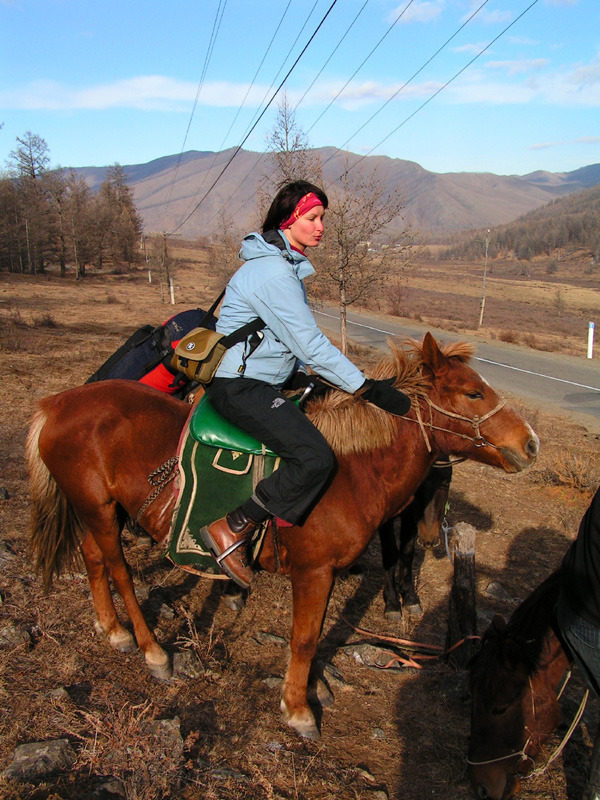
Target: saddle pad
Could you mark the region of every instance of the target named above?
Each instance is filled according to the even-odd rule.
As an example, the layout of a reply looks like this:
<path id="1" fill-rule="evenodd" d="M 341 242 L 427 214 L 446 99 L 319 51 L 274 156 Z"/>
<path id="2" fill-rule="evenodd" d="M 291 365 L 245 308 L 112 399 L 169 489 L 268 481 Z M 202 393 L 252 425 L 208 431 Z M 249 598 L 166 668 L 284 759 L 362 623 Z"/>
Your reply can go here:
<path id="1" fill-rule="evenodd" d="M 213 447 L 226 449 L 240 453 L 260 455 L 264 454 L 270 457 L 276 458 L 275 454 L 266 448 L 256 439 L 227 420 L 214 409 L 207 396 L 203 395 L 192 413 L 190 424 L 191 437 L 197 442 Z"/>
<path id="2" fill-rule="evenodd" d="M 258 480 L 271 474 L 279 465 L 280 459 L 274 456 L 264 457 L 251 453 L 203 444 L 192 435 L 191 426 L 182 437 L 179 459 L 179 493 L 172 520 L 168 554 L 169 559 L 178 566 L 193 567 L 194 572 L 204 574 L 208 577 L 227 579 L 206 549 L 199 535 L 200 529 L 225 515 L 250 497 Z M 262 543 L 261 538 L 255 547 L 256 552 Z"/>

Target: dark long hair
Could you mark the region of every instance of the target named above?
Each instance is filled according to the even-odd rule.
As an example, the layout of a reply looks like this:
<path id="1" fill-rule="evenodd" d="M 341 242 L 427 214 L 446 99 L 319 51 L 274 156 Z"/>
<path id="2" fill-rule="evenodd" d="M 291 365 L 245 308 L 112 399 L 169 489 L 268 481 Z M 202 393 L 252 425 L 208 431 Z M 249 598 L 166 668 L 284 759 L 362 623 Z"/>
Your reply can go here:
<path id="1" fill-rule="evenodd" d="M 271 204 L 263 223 L 262 228 L 262 233 L 272 230 L 277 230 L 282 222 L 289 218 L 300 200 L 307 194 L 312 192 L 320 199 L 324 208 L 328 208 L 328 200 L 327 196 L 323 190 L 307 181 L 301 180 L 297 180 L 289 183 L 283 186 L 278 192 Z"/>

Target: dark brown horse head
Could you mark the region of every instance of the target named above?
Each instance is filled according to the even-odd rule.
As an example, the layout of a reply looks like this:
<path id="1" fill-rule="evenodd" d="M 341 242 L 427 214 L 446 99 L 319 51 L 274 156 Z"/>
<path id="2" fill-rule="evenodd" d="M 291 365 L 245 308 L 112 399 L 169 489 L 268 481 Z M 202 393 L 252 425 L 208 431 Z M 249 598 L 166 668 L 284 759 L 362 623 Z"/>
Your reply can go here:
<path id="1" fill-rule="evenodd" d="M 433 549 L 439 544 L 441 529 L 446 513 L 452 474 L 452 467 L 445 456 L 434 463 L 420 487 L 413 502 L 417 505 L 414 517 L 418 519 L 417 526 L 417 535 L 419 544 L 426 549 Z"/>
<path id="2" fill-rule="evenodd" d="M 554 631 L 554 610 L 559 588 L 559 576 L 555 573 L 536 590 L 517 610 L 507 625 L 501 616 L 496 616 L 483 638 L 479 650 L 470 663 L 470 680 L 472 701 L 471 718 L 471 737 L 468 753 L 469 775 L 477 796 L 491 800 L 508 800 L 518 793 L 522 779 L 531 774 L 542 745 L 559 723 L 561 716 L 557 695 L 557 688 L 569 662 Z"/>
<path id="3" fill-rule="evenodd" d="M 539 450 L 539 439 L 529 424 L 524 421 L 517 412 L 510 408 L 483 378 L 467 364 L 473 353 L 473 347 L 461 342 L 441 349 L 431 334 L 426 333 L 421 348 L 424 372 L 432 383 L 429 398 L 430 413 L 435 417 L 435 434 L 438 444 L 447 453 L 466 456 L 503 469 L 507 472 L 519 472 L 536 461 Z"/>

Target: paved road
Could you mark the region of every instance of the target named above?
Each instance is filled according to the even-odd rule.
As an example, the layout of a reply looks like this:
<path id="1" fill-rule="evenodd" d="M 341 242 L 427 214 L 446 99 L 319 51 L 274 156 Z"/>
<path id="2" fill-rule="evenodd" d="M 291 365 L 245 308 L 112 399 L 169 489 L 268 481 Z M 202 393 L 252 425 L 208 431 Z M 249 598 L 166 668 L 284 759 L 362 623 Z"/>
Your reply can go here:
<path id="1" fill-rule="evenodd" d="M 414 324 L 404 325 L 378 319 L 367 314 L 348 312 L 348 334 L 356 343 L 385 350 L 388 336 L 412 337 L 420 340 L 427 330 L 444 342 L 467 338 L 476 344 L 475 368 L 496 388 L 538 403 L 543 408 L 564 414 L 586 426 L 591 433 L 600 434 L 600 364 L 597 357 L 590 359 L 542 352 L 504 343 L 490 342 L 484 339 L 477 341 L 451 333 Z M 339 334 L 339 316 L 335 309 L 326 306 L 314 311 L 316 320 L 322 328 Z M 587 331 L 583 331 L 581 336 L 587 336 Z"/>

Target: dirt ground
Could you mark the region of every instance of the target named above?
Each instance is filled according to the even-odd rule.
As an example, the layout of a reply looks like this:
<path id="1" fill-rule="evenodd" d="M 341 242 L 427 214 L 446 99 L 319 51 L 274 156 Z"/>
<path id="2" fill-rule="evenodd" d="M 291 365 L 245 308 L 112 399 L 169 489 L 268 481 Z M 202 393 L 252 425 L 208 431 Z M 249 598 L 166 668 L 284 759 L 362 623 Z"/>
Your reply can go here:
<path id="1" fill-rule="evenodd" d="M 452 569 L 443 547 L 418 554 L 417 586 L 424 614 L 394 623 L 384 620 L 379 543 L 374 540 L 360 562 L 362 573 L 341 576 L 331 600 L 317 657 L 335 697 L 334 705 L 321 711 L 322 738 L 317 744 L 301 740 L 279 719 L 279 682 L 285 671 L 291 623 L 291 600 L 288 580 L 260 572 L 243 611 L 232 611 L 221 599 L 219 584 L 200 580 L 171 566 L 143 540 L 125 534 L 125 547 L 147 615 L 169 653 L 193 653 L 199 662 L 195 675 L 163 683 L 149 677 L 141 655 L 116 653 L 96 634 L 87 578 L 79 573 L 60 579 L 46 595 L 27 558 L 28 498 L 23 449 L 29 415 L 37 398 L 82 383 L 133 329 L 146 322 L 156 323 L 197 303 L 207 307 L 219 288 L 200 268 L 179 268 L 176 307 L 161 302 L 160 288 L 141 271 L 131 275 L 97 275 L 76 284 L 72 277 L 0 275 L 0 415 L 3 445 L 0 462 L 0 772 L 10 764 L 15 746 L 32 741 L 68 738 L 78 755 L 71 769 L 39 783 L 20 783 L 0 776 L 0 798 L 71 800 L 114 796 L 99 788 L 116 776 L 127 799 L 159 798 L 350 800 L 419 800 L 438 797 L 459 800 L 472 796 L 464 775 L 470 710 L 462 672 L 440 662 L 419 670 L 368 665 L 368 639 L 353 628 L 444 645 Z M 449 523 L 468 522 L 477 528 L 478 612 L 482 631 L 495 611 L 507 614 L 558 565 L 600 480 L 600 434 L 510 398 L 537 430 L 542 444 L 539 463 L 521 475 L 509 476 L 471 462 L 456 466 L 450 495 Z M 523 787 L 522 798 L 579 799 L 600 709 L 593 700 L 565 753 L 548 772 Z M 179 718 L 183 750 L 154 734 L 149 720 Z M 564 702 L 565 720 L 573 716 L 583 689 L 578 678 L 569 685 Z M 367 367 L 374 355 L 363 351 L 354 360 Z M 374 656 L 382 666 L 391 656 L 380 648 Z M 501 600 L 491 596 L 493 581 L 501 585 Z"/>

